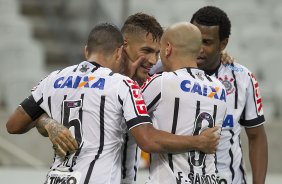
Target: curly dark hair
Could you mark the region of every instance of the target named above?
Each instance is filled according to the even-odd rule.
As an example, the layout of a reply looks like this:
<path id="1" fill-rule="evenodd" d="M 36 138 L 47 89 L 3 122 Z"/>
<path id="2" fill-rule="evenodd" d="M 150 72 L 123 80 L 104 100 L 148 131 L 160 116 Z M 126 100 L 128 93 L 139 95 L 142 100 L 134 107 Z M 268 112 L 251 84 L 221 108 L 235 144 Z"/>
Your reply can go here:
<path id="1" fill-rule="evenodd" d="M 87 44 L 88 50 L 91 54 L 91 52 L 101 51 L 101 50 L 107 54 L 112 53 L 112 52 L 123 44 L 123 38 L 122 34 L 118 28 L 114 25 L 109 23 L 102 23 L 97 25 L 91 30 L 91 31 L 88 37 Z"/>
<path id="2" fill-rule="evenodd" d="M 222 10 L 216 7 L 212 6 L 206 6 L 202 8 L 201 8 L 195 13 L 193 15 L 190 21 L 190 23 L 193 23 L 194 21 L 199 24 L 207 26 L 219 26 L 219 35 L 220 41 L 221 41 L 226 38 L 229 38 L 231 30 L 231 23 L 226 13 Z"/>
<path id="3" fill-rule="evenodd" d="M 140 33 L 140 31 L 146 31 L 148 35 L 149 34 L 151 33 L 154 40 L 160 40 L 161 37 L 163 33 L 163 30 L 161 26 L 157 20 L 153 16 L 143 13 L 137 13 L 128 17 L 122 27 L 121 31 L 123 34 L 130 33 Z"/>

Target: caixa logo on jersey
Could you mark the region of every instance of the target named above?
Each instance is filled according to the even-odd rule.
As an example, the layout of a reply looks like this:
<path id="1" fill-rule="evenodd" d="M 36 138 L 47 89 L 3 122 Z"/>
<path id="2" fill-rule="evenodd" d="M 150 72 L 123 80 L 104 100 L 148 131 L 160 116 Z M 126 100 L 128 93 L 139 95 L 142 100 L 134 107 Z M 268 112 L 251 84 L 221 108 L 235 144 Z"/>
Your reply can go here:
<path id="1" fill-rule="evenodd" d="M 253 86 L 255 101 L 258 114 L 259 115 L 263 115 L 262 104 L 262 100 L 259 90 L 259 85 L 253 73 L 249 73 L 249 75 L 251 78 L 251 79 Z"/>
<path id="2" fill-rule="evenodd" d="M 81 88 L 97 88 L 103 91 L 105 83 L 105 79 L 103 78 L 97 78 L 93 76 L 83 76 L 85 77 L 77 76 L 68 76 L 66 77 L 61 77 L 55 80 L 54 84 L 54 88 L 56 89 L 61 88 L 74 88 L 72 89 Z"/>
<path id="3" fill-rule="evenodd" d="M 127 80 L 125 81 L 126 83 L 129 87 L 132 98 L 134 103 L 135 109 L 135 110 L 138 114 L 139 115 L 147 115 L 147 111 L 145 103 L 142 96 L 141 91 L 139 87 L 136 82 L 135 82 L 131 80 Z"/>
<path id="4" fill-rule="evenodd" d="M 219 87 L 211 86 L 209 86 L 188 80 L 183 80 L 180 84 L 180 88 L 185 92 L 195 93 L 199 95 L 203 96 L 220 100 L 226 102 L 226 93 L 224 89 Z"/>

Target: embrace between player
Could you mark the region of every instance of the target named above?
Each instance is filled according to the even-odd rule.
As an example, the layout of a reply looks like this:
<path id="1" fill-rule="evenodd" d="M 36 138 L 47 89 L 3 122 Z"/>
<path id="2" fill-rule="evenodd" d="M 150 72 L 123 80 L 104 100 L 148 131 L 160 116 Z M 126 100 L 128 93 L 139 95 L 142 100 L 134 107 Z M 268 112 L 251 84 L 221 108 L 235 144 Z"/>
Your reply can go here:
<path id="1" fill-rule="evenodd" d="M 252 74 L 244 67 L 235 63 L 231 65 L 222 65 L 220 52 L 224 49 L 228 42 L 228 38 L 230 33 L 230 23 L 225 13 L 218 9 L 213 7 L 205 7 L 196 12 L 191 21 L 195 25 L 199 28 L 202 34 L 203 45 L 201 49 L 200 56 L 196 56 L 198 66 L 203 69 L 209 74 L 213 74 L 222 81 L 226 88 L 227 92 L 226 97 L 228 105 L 227 114 L 223 123 L 223 128 L 220 145 L 217 154 L 217 165 L 220 175 L 221 173 L 219 182 L 234 183 L 245 183 L 245 175 L 242 164 L 242 158 L 239 135 L 240 131 L 239 120 L 242 125 L 248 127 L 247 132 L 251 148 L 250 152 L 254 183 L 264 183 L 267 164 L 267 149 L 266 138 L 262 124 L 264 121 L 262 108 L 258 106 L 257 101 L 260 96 L 253 98 L 254 90 L 252 86 L 256 81 Z M 124 25 L 127 29 L 123 29 L 124 49 L 128 58 L 131 60 L 127 66 L 131 66 L 136 61 L 141 63 L 136 72 L 132 77 L 141 84 L 147 76 L 147 74 L 151 66 L 156 63 L 159 49 L 158 45 L 162 32 L 157 33 L 147 27 L 143 28 L 144 24 L 137 24 L 141 22 L 142 14 L 137 14 L 128 18 Z M 157 86 L 149 93 L 149 97 L 159 90 L 161 90 L 147 106 L 156 127 L 172 133 L 181 134 L 179 127 L 183 121 L 181 117 L 176 125 L 174 120 L 162 122 L 157 121 L 158 118 L 169 120 L 165 115 L 171 118 L 175 116 L 176 111 L 181 116 L 184 112 L 179 111 L 184 107 L 177 109 L 176 106 L 182 105 L 182 98 L 175 98 L 172 106 L 174 114 L 171 115 L 165 111 L 162 111 L 164 98 L 169 90 L 165 85 L 158 86 L 161 83 L 166 80 L 166 72 L 160 77 L 153 77 L 148 88 L 153 85 Z M 129 183 L 133 182 L 137 171 L 132 169 L 137 166 L 134 160 L 138 161 L 138 152 L 134 144 L 128 144 L 127 148 L 134 148 L 129 151 L 125 150 L 123 155 L 130 159 L 123 159 L 123 166 L 128 168 L 121 173 L 124 177 L 123 183 Z M 184 174 L 176 174 L 178 170 L 186 170 L 177 165 L 177 162 L 180 157 L 176 157 L 172 154 L 165 154 L 161 160 L 164 164 L 168 164 L 170 169 L 164 172 L 174 173 L 172 177 L 185 183 L 190 177 Z M 193 80 L 186 80 L 182 85 L 182 91 L 204 96 L 205 87 L 198 85 L 192 85 Z M 162 42 L 161 52 L 162 60 L 170 61 L 172 55 L 168 54 L 171 47 L 174 55 L 178 43 L 172 44 L 170 39 L 170 44 Z M 70 141 L 64 139 L 62 135 L 61 138 L 52 139 L 53 143 L 61 145 L 56 149 L 69 150 L 73 150 L 76 146 L 74 141 L 73 145 L 64 144 Z M 58 134 L 60 132 L 52 126 L 59 127 L 59 124 L 49 123 L 45 123 L 53 121 L 45 117 L 42 117 L 49 135 L 58 136 L 49 132 L 56 130 Z M 190 72 L 184 72 L 198 80 L 205 79 L 206 75 L 195 72 L 193 68 Z M 190 168 L 196 164 L 190 161 L 184 165 L 191 167 L 183 173 L 192 172 L 199 173 L 198 169 Z M 197 119 L 201 113 L 202 105 L 196 106 L 192 108 L 201 110 L 192 117 Z M 170 72 L 180 68 L 172 68 L 169 61 L 165 66 Z M 200 173 L 206 173 L 212 170 L 201 169 Z M 152 167 L 155 167 L 154 162 L 159 164 L 153 156 Z M 155 176 L 158 171 L 154 168 L 151 173 Z M 213 116 L 213 112 L 202 116 L 206 117 Z M 189 158 L 193 158 L 197 153 L 190 153 Z M 157 181 L 162 178 L 152 177 L 152 181 Z M 90 85 L 90 78 L 88 77 L 85 82 Z M 68 86 L 67 79 L 61 85 Z M 234 68 L 239 68 L 243 71 L 240 73 Z M 175 125 L 174 129 L 165 127 Z M 146 96 L 146 86 L 143 90 Z M 159 27 L 156 23 L 152 27 Z M 128 140 L 131 135 L 126 134 Z M 261 164 L 261 167 L 257 167 L 256 164 Z M 183 43 L 181 43 L 181 48 L 183 51 Z M 97 87 L 103 84 L 97 83 Z M 63 125 L 72 126 L 67 123 Z M 79 102 L 76 103 L 79 109 Z M 176 79 L 173 84 L 177 84 Z M 164 92 L 162 87 L 167 90 Z M 259 149 L 260 153 L 255 152 Z M 177 32 L 177 29 L 171 32 Z M 174 75 L 178 76 L 176 71 Z M 127 172 L 132 170 L 136 172 Z M 234 157 L 235 154 L 240 156 Z M 145 102 L 147 101 L 144 95 Z"/>

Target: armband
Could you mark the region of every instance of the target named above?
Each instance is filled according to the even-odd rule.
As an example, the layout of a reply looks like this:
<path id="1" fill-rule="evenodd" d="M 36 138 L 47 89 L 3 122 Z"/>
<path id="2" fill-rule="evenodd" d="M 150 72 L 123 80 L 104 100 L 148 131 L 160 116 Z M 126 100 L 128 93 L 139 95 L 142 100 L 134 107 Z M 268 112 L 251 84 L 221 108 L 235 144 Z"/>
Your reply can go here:
<path id="1" fill-rule="evenodd" d="M 28 97 L 20 104 L 25 111 L 32 119 L 32 120 L 36 120 L 38 118 L 43 114 L 46 112 L 40 107 L 41 106 L 37 103 L 36 103 L 32 95 L 31 95 Z"/>

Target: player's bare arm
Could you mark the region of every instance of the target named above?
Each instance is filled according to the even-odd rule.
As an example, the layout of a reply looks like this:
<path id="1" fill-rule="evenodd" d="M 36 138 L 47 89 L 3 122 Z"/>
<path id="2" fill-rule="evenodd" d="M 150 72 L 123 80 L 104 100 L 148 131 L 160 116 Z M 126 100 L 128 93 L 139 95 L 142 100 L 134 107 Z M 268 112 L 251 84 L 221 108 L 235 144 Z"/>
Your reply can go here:
<path id="1" fill-rule="evenodd" d="M 64 126 L 48 116 L 47 114 L 43 114 L 38 118 L 38 122 L 36 126 L 36 127 L 41 135 L 48 137 L 52 143 L 55 151 L 58 155 L 62 157 L 66 156 L 67 153 L 71 153 L 78 149 L 78 145 L 75 139 L 72 135 L 69 129 L 68 129 Z"/>
<path id="2" fill-rule="evenodd" d="M 23 106 L 18 106 L 17 108 L 9 118 L 6 124 L 7 131 L 11 134 L 21 134 L 25 133 L 35 126 L 36 125 L 36 121 L 33 121 L 32 119 L 25 111 L 22 107 Z"/>
<path id="3" fill-rule="evenodd" d="M 206 153 L 215 153 L 217 146 L 219 142 L 219 136 L 216 132 L 218 131 L 218 127 L 211 128 L 204 133 L 200 135 L 196 136 L 187 136 L 171 134 L 167 132 L 155 129 L 152 124 L 145 124 L 132 128 L 131 131 L 137 143 L 143 151 L 151 153 L 157 152 L 160 153 L 180 153 L 187 152 L 193 150 L 197 150 L 202 151 Z"/>
<path id="4" fill-rule="evenodd" d="M 248 137 L 249 143 L 249 154 L 253 177 L 252 179 L 254 184 L 264 184 L 267 170 L 268 160 L 267 138 L 264 127 L 263 125 L 253 128 L 247 128 L 245 129 Z"/>

